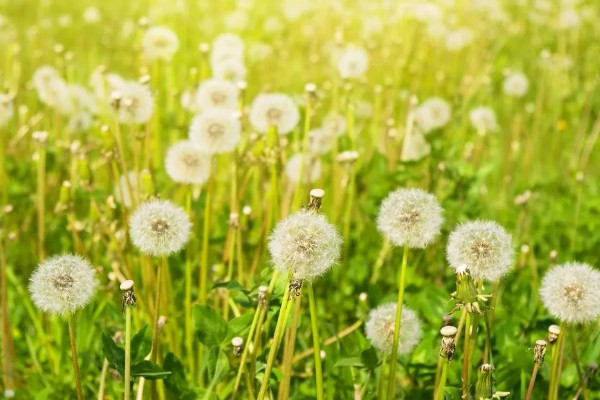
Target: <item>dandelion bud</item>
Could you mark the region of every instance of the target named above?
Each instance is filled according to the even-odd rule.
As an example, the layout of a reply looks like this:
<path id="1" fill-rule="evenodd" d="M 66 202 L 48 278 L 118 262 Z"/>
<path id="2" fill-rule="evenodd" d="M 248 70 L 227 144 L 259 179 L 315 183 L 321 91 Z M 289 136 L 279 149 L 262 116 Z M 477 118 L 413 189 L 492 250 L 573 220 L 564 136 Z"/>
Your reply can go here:
<path id="1" fill-rule="evenodd" d="M 339 153 L 337 157 L 337 161 L 342 164 L 351 164 L 355 162 L 358 158 L 360 154 L 356 151 L 344 151 L 340 153 Z"/>
<path id="2" fill-rule="evenodd" d="M 243 342 L 244 342 L 243 338 L 239 337 L 234 337 L 231 341 L 231 343 L 233 347 L 233 352 L 234 356 L 238 357 L 241 356 L 243 347 Z"/>
<path id="3" fill-rule="evenodd" d="M 134 245 L 139 248 L 141 252 L 155 256 L 167 256 L 173 253 L 180 251 L 189 239 L 191 226 L 188 216 L 183 209 L 175 205 L 169 201 L 161 200 L 151 200 L 140 205 L 131 216 L 129 222 L 131 239 Z"/>
<path id="4" fill-rule="evenodd" d="M 324 190 L 320 189 L 312 189 L 310 192 L 310 199 L 309 208 L 312 210 L 317 211 L 319 210 L 321 205 L 321 201 L 325 194 Z"/>
<path id="5" fill-rule="evenodd" d="M 125 311 L 125 307 L 135 307 L 136 303 L 136 299 L 133 288 L 134 284 L 133 280 L 124 280 L 120 285 L 120 289 L 123 293 L 122 298 L 122 313 L 126 312 Z"/>
<path id="6" fill-rule="evenodd" d="M 258 289 L 258 304 L 260 307 L 264 307 L 267 305 L 267 301 L 268 287 L 264 285 L 260 285 Z"/>
<path id="7" fill-rule="evenodd" d="M 301 210 L 280 221 L 271 234 L 268 246 L 275 268 L 286 274 L 291 273 L 294 279 L 303 280 L 311 280 L 322 275 L 329 270 L 339 257 L 342 240 L 335 226 L 328 222 L 325 216 L 316 213 L 310 210 Z"/>
<path id="8" fill-rule="evenodd" d="M 41 263 L 30 278 L 29 290 L 34 303 L 39 309 L 50 314 L 69 315 L 88 304 L 95 292 L 97 285 L 95 277 L 95 271 L 87 261 L 76 255 L 66 254 L 52 257 Z"/>
<path id="9" fill-rule="evenodd" d="M 365 328 L 367 337 L 374 346 L 382 352 L 387 355 L 392 353 L 396 311 L 397 307 L 396 303 L 388 303 L 371 310 Z M 402 308 L 402 312 L 398 343 L 398 354 L 406 354 L 412 351 L 420 340 L 422 334 L 420 321 L 414 311 L 404 305 Z"/>
<path id="10" fill-rule="evenodd" d="M 455 336 L 457 332 L 457 328 L 453 326 L 444 326 L 440 331 L 442 338 L 440 350 L 440 356 L 451 360 L 455 351 Z"/>
<path id="11" fill-rule="evenodd" d="M 551 344 L 554 344 L 557 340 L 560 334 L 561 330 L 560 326 L 556 325 L 550 325 L 548 329 L 547 338 L 547 342 Z"/>
<path id="12" fill-rule="evenodd" d="M 435 196 L 418 189 L 398 189 L 387 196 L 382 202 L 377 219 L 377 229 L 396 246 L 407 246 L 411 248 L 425 248 L 439 234 L 441 225 L 443 221 L 442 210 Z"/>
<path id="13" fill-rule="evenodd" d="M 544 340 L 537 340 L 535 344 L 534 351 L 534 363 L 539 364 L 543 364 L 546 350 L 547 342 Z"/>
<path id="14" fill-rule="evenodd" d="M 456 271 L 456 291 L 453 295 L 456 301 L 457 306 L 463 305 L 469 313 L 474 311 L 480 312 L 478 301 L 478 291 L 468 270 L 464 266 Z"/>
<path id="15" fill-rule="evenodd" d="M 547 310 L 560 321 L 573 324 L 587 323 L 595 320 L 600 314 L 600 272 L 594 269 L 589 265 L 584 263 L 570 262 L 552 268 L 548 271 L 542 280 L 540 291 L 540 296 Z"/>
<path id="16" fill-rule="evenodd" d="M 87 159 L 84 157 L 79 157 L 78 159 L 77 166 L 78 174 L 80 181 L 83 186 L 87 186 L 89 184 L 90 178 L 90 171 Z"/>
<path id="17" fill-rule="evenodd" d="M 477 379 L 475 389 L 475 399 L 491 399 L 493 394 L 492 389 L 492 373 L 494 369 L 493 365 L 489 364 L 482 364 L 478 370 L 477 375 Z"/>

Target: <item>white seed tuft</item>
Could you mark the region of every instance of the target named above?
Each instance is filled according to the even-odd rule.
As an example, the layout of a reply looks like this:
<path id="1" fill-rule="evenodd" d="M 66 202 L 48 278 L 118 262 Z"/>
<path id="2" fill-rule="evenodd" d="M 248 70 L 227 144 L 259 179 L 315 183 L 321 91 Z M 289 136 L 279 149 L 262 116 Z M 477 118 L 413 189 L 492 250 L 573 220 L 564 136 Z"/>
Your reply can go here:
<path id="1" fill-rule="evenodd" d="M 292 98 L 284 94 L 276 93 L 258 95 L 253 101 L 250 112 L 250 121 L 255 130 L 261 133 L 266 133 L 272 126 L 276 127 L 279 134 L 286 134 L 292 131 L 298 124 L 300 117 L 298 109 Z"/>
<path id="2" fill-rule="evenodd" d="M 395 319 L 397 307 L 396 303 L 388 303 L 371 310 L 365 328 L 367 337 L 374 346 L 386 355 L 392 354 L 393 339 L 395 326 Z M 398 343 L 398 354 L 405 354 L 410 353 L 419 342 L 422 334 L 420 321 L 414 311 L 404 305 L 402 311 Z"/>
<path id="3" fill-rule="evenodd" d="M 176 143 L 169 148 L 166 158 L 165 163 L 167 174 L 176 182 L 192 184 L 204 184 L 210 175 L 210 156 L 198 148 L 195 144 L 188 140 L 184 140 Z"/>
<path id="4" fill-rule="evenodd" d="M 190 125 L 189 136 L 190 140 L 202 151 L 209 154 L 217 154 L 229 152 L 233 150 L 239 142 L 241 135 L 241 127 L 240 122 L 233 111 L 225 109 L 213 108 L 205 111 L 195 117 Z"/>

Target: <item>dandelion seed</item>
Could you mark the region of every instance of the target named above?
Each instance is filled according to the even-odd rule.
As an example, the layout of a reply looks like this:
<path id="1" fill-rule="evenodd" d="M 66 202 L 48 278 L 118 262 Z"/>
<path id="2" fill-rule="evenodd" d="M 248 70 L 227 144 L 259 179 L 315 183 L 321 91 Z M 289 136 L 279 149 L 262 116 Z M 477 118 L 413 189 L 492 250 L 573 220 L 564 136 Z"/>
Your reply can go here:
<path id="1" fill-rule="evenodd" d="M 149 121 L 153 113 L 154 107 L 154 102 L 151 91 L 147 86 L 135 81 L 126 81 L 117 85 L 116 91 L 120 99 L 118 105 L 117 112 L 119 121 L 123 123 L 145 123 Z"/>
<path id="2" fill-rule="evenodd" d="M 259 133 L 266 133 L 272 125 L 277 128 L 277 132 L 282 135 L 291 132 L 298 124 L 300 117 L 298 108 L 292 99 L 287 95 L 276 93 L 271 94 L 262 94 L 257 96 L 254 100 L 252 104 L 249 117 L 252 125 Z"/>
<path id="3" fill-rule="evenodd" d="M 206 110 L 212 108 L 222 108 L 232 110 L 236 110 L 238 107 L 238 89 L 237 85 L 227 80 L 215 79 L 210 79 L 203 82 L 198 89 L 195 96 L 195 105 L 201 110 Z"/>
<path id="4" fill-rule="evenodd" d="M 322 275 L 328 271 L 339 258 L 342 240 L 335 226 L 328 222 L 325 216 L 309 210 L 301 210 L 289 216 L 278 223 L 270 236 L 268 246 L 275 268 L 284 273 L 292 273 L 294 280 L 311 280 Z"/>
<path id="5" fill-rule="evenodd" d="M 425 192 L 419 189 L 398 189 L 387 196 L 382 202 L 377 219 L 377 229 L 396 246 L 407 246 L 411 248 L 424 248 L 439 234 L 441 225 L 443 221 L 442 212 L 443 211 L 434 195 Z"/>
<path id="6" fill-rule="evenodd" d="M 513 72 L 506 77 L 503 84 L 503 89 L 504 93 L 508 96 L 515 97 L 523 97 L 526 93 L 528 89 L 529 85 L 529 81 L 525 75 L 521 73 L 517 72 Z"/>
<path id="7" fill-rule="evenodd" d="M 600 272 L 585 263 L 570 262 L 551 268 L 544 276 L 540 290 L 540 296 L 545 306 L 550 313 L 562 322 L 578 324 L 588 323 L 597 319 L 600 314 Z"/>
<path id="8" fill-rule="evenodd" d="M 372 310 L 369 314 L 365 327 L 366 335 L 372 345 L 386 355 L 390 355 L 392 352 L 396 312 L 397 307 L 396 303 L 389 303 L 380 306 Z M 422 334 L 420 321 L 414 311 L 403 304 L 398 341 L 398 354 L 408 354 L 416 347 L 420 340 Z"/>
<path id="9" fill-rule="evenodd" d="M 189 239 L 191 226 L 188 216 L 183 209 L 166 200 L 150 200 L 140 205 L 131 216 L 129 221 L 131 238 L 134 245 L 139 248 L 141 252 L 154 256 L 167 256 L 181 250 Z"/>
<path id="10" fill-rule="evenodd" d="M 176 143 L 170 147 L 167 153 L 165 164 L 167 173 L 175 182 L 191 184 L 204 184 L 210 175 L 210 155 L 200 149 L 192 142 L 188 140 L 184 140 Z"/>
<path id="11" fill-rule="evenodd" d="M 302 154 L 296 154 L 288 160 L 285 168 L 285 172 L 288 178 L 291 182 L 296 183 L 302 180 L 303 183 L 311 183 L 316 181 L 320 177 L 322 169 L 321 163 L 318 158 L 314 158 L 304 155 L 304 161 Z M 301 171 L 300 171 L 302 163 L 304 164 L 302 170 L 302 179 L 300 176 Z"/>
<path id="12" fill-rule="evenodd" d="M 165 27 L 160 27 L 158 26 L 149 28 L 144 34 L 142 40 L 142 45 L 145 58 L 151 62 L 159 59 L 170 61 L 177 50 L 179 46 L 179 42 L 176 34 L 172 30 Z"/>
<path id="13" fill-rule="evenodd" d="M 200 149 L 206 153 L 213 154 L 225 153 L 233 150 L 239 142 L 241 135 L 241 128 L 239 120 L 231 110 L 213 108 L 205 111 L 194 118 L 190 126 L 189 135 L 190 140 Z"/>
<path id="14" fill-rule="evenodd" d="M 361 78 L 365 73 L 369 64 L 369 56 L 366 50 L 357 46 L 349 46 L 341 53 L 337 63 L 337 67 L 341 77 L 346 79 L 349 78 Z"/>
<path id="15" fill-rule="evenodd" d="M 65 254 L 52 257 L 42 262 L 34 272 L 30 279 L 29 290 L 34 303 L 41 311 L 62 316 L 72 314 L 77 310 L 86 306 L 94 295 L 97 285 L 94 268 L 80 256 Z"/>
<path id="16" fill-rule="evenodd" d="M 468 270 L 475 281 L 482 279 L 493 282 L 498 280 L 509 271 L 513 263 L 512 237 L 496 222 L 475 220 L 459 225 L 449 236 L 447 248 L 447 258 L 450 266 L 456 270 L 463 268 Z"/>

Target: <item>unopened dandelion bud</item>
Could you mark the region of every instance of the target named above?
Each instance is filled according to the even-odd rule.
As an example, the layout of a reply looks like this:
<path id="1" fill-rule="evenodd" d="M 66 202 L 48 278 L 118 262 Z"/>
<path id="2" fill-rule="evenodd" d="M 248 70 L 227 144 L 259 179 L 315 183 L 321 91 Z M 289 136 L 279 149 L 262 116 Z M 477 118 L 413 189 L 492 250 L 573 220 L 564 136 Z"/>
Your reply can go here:
<path id="1" fill-rule="evenodd" d="M 539 364 L 543 364 L 546 350 L 547 342 L 544 340 L 537 340 L 535 344 L 534 351 L 534 363 Z"/>
<path id="2" fill-rule="evenodd" d="M 233 348 L 233 352 L 234 356 L 238 357 L 241 356 L 243 347 L 242 348 L 244 342 L 243 338 L 239 337 L 234 337 L 231 341 L 232 346 Z"/>
<path id="3" fill-rule="evenodd" d="M 199 50 L 203 55 L 207 55 L 210 49 L 210 47 L 208 43 L 201 43 L 199 46 Z"/>
<path id="4" fill-rule="evenodd" d="M 264 285 L 260 285 L 258 289 L 258 304 L 260 307 L 264 307 L 267 305 L 267 301 L 268 287 Z"/>
<path id="5" fill-rule="evenodd" d="M 461 304 L 466 306 L 477 302 L 477 290 L 470 273 L 466 268 L 458 268 L 456 272 L 456 290 L 455 297 L 457 304 Z M 469 310 L 468 306 L 466 310 Z"/>
<path id="6" fill-rule="evenodd" d="M 150 75 L 149 74 L 145 74 L 140 77 L 139 80 L 140 83 L 145 85 L 150 83 L 151 79 Z"/>
<path id="7" fill-rule="evenodd" d="M 312 189 L 310 192 L 310 199 L 309 208 L 312 210 L 316 211 L 320 209 L 322 198 L 323 198 L 325 194 L 324 190 L 316 188 L 317 189 Z"/>
<path id="8" fill-rule="evenodd" d="M 305 85 L 305 91 L 309 94 L 311 94 L 315 92 L 317 88 L 315 83 L 309 83 Z"/>
<path id="9" fill-rule="evenodd" d="M 440 356 L 451 360 L 454 354 L 455 350 L 455 337 L 457 332 L 457 328 L 453 326 L 444 326 L 440 331 L 442 338 L 440 350 Z"/>
<path id="10" fill-rule="evenodd" d="M 477 375 L 477 379 L 475 389 L 475 399 L 491 399 L 493 394 L 492 389 L 492 373 L 494 369 L 493 365 L 489 364 L 482 364 L 478 370 Z"/>
<path id="11" fill-rule="evenodd" d="M 125 280 L 120 284 L 120 288 L 123 293 L 122 298 L 122 313 L 124 313 L 126 307 L 136 307 L 136 299 L 133 288 L 135 283 L 131 280 Z"/>
<path id="12" fill-rule="evenodd" d="M 140 178 L 141 184 L 142 194 L 144 198 L 149 198 L 154 196 L 155 195 L 155 191 L 153 182 L 151 174 L 149 170 L 145 169 L 140 172 Z"/>
<path id="13" fill-rule="evenodd" d="M 557 340 L 560 334 L 561 330 L 560 326 L 556 325 L 550 325 L 548 329 L 547 338 L 547 342 L 551 344 L 554 344 Z"/>
<path id="14" fill-rule="evenodd" d="M 117 343 L 121 342 L 123 334 L 121 331 L 116 331 L 112 337 L 113 341 L 116 343 Z"/>

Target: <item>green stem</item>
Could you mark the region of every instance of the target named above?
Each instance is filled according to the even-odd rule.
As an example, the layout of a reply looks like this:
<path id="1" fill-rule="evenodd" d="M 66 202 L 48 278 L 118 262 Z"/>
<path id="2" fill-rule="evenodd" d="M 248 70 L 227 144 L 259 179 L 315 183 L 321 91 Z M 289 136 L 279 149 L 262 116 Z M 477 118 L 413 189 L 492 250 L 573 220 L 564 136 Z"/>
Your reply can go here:
<path id="1" fill-rule="evenodd" d="M 462 377 L 462 394 L 463 398 L 467 398 L 469 391 L 469 381 L 470 359 L 469 349 L 470 347 L 471 323 L 471 313 L 467 311 L 465 321 L 465 331 L 463 349 L 464 349 L 463 354 Z"/>
<path id="2" fill-rule="evenodd" d="M 588 396 L 586 387 L 585 376 L 582 369 L 577 349 L 577 342 L 575 336 L 575 327 L 571 327 L 570 337 L 573 357 L 575 364 L 579 380 L 581 391 L 582 397 L 583 395 L 584 400 L 588 400 Z"/>
<path id="3" fill-rule="evenodd" d="M 131 308 L 128 304 L 125 307 L 125 318 L 126 322 L 125 329 L 125 360 L 124 383 L 124 400 L 130 400 L 131 382 Z"/>
<path id="4" fill-rule="evenodd" d="M 206 304 L 208 271 L 208 247 L 209 241 L 210 219 L 211 212 L 212 190 L 213 185 L 212 183 L 212 179 L 209 179 L 206 192 L 205 205 L 204 209 L 203 224 L 202 255 L 199 281 L 199 298 L 200 304 Z"/>
<path id="5" fill-rule="evenodd" d="M 532 373 L 528 387 L 526 395 L 524 400 L 530 400 L 533 390 L 535 383 L 536 378 L 539 368 L 540 364 L 535 362 Z"/>
<path id="6" fill-rule="evenodd" d="M 78 360 L 75 339 L 75 334 L 72 321 L 72 317 L 70 314 L 67 318 L 67 322 L 68 326 L 70 343 L 72 360 L 76 384 L 77 400 L 83 400 L 83 394 L 82 390 L 80 373 Z"/>
<path id="7" fill-rule="evenodd" d="M 446 385 L 447 377 L 447 373 L 449 366 L 449 360 L 445 358 L 442 361 L 442 368 L 440 376 L 439 384 L 435 390 L 434 396 L 434 400 L 443 400 L 444 398 L 444 393 Z"/>
<path id="8" fill-rule="evenodd" d="M 394 399 L 395 385 L 395 377 L 397 362 L 398 350 L 399 334 L 401 326 L 402 309 L 405 285 L 407 261 L 409 248 L 406 244 L 404 247 L 402 264 L 399 276 L 397 306 L 395 320 L 394 334 L 393 338 L 392 351 L 390 359 L 390 369 L 387 392 L 387 399 L 390 400 Z"/>
<path id="9" fill-rule="evenodd" d="M 380 368 L 379 379 L 377 391 L 377 399 L 383 399 L 384 385 L 385 387 L 384 381 L 385 383 L 385 370 L 387 357 L 383 357 L 383 359 Z"/>
<path id="10" fill-rule="evenodd" d="M 194 356 L 193 337 L 192 304 L 192 264 L 191 243 L 187 248 L 188 253 L 185 264 L 185 345 L 189 367 L 191 370 L 191 376 L 195 376 L 195 367 Z M 191 185 L 186 188 L 186 210 L 191 219 L 191 213 L 192 193 L 193 189 Z"/>
<path id="11" fill-rule="evenodd" d="M 320 352 L 320 343 L 318 327 L 317 311 L 313 287 L 312 283 L 307 283 L 307 288 L 308 294 L 313 340 L 316 384 L 317 396 L 317 400 L 323 400 L 324 396 L 323 391 L 323 376 Z"/>
<path id="12" fill-rule="evenodd" d="M 249 330 L 248 335 L 245 341 L 246 345 L 244 347 L 237 373 L 234 385 L 234 388 L 231 395 L 231 400 L 234 400 L 240 385 L 248 354 L 251 342 L 258 323 L 259 317 L 263 308 L 259 305 L 259 307 L 255 311 L 253 319 Z"/>
<path id="13" fill-rule="evenodd" d="M 159 331 L 158 322 L 160 314 L 161 281 L 162 273 L 162 268 L 166 262 L 166 258 L 162 257 L 159 265 L 157 268 L 155 286 L 155 300 L 154 313 L 153 328 L 152 345 L 151 360 L 156 364 L 158 360 L 158 339 Z M 156 383 L 153 379 L 151 386 L 151 396 L 153 400 L 156 400 L 158 397 Z"/>
<path id="14" fill-rule="evenodd" d="M 45 255 L 44 246 L 45 248 L 45 175 L 46 153 L 45 147 L 40 146 L 38 150 L 37 171 L 37 209 L 38 213 L 37 217 L 38 243 L 39 259 L 42 260 Z"/>
<path id="15" fill-rule="evenodd" d="M 373 269 L 373 273 L 371 277 L 370 283 L 373 284 L 377 282 L 379 276 L 380 270 L 385 260 L 385 258 L 390 248 L 390 241 L 386 238 L 383 243 L 381 249 L 379 253 Z"/>
<path id="16" fill-rule="evenodd" d="M 264 400 L 269 384 L 269 379 L 274 363 L 282 336 L 283 328 L 289 314 L 288 309 L 293 301 L 290 297 L 290 280 L 289 278 L 285 289 L 276 326 L 267 361 L 257 400 Z"/>

